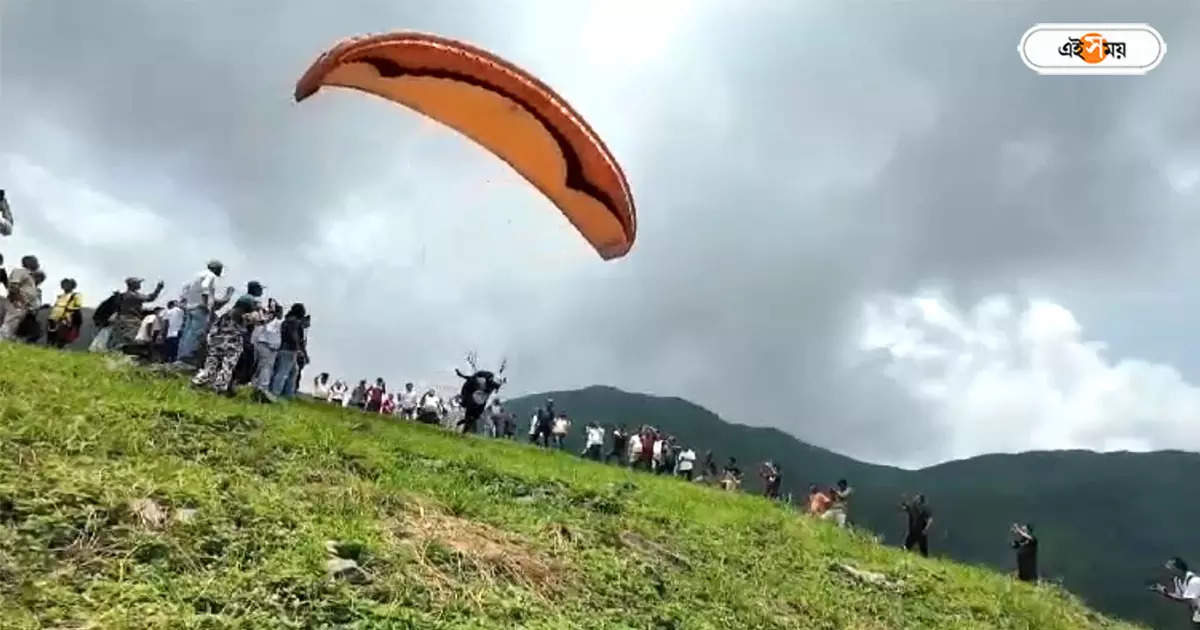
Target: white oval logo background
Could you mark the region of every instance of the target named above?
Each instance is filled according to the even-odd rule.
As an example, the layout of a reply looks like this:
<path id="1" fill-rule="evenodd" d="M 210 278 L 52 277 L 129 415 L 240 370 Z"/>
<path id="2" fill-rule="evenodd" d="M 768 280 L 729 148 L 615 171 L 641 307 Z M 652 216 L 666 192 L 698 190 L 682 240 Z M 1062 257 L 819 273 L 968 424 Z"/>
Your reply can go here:
<path id="1" fill-rule="evenodd" d="M 1166 45 L 1160 33 L 1148 24 L 1119 23 L 1067 24 L 1036 24 L 1024 33 L 1018 48 L 1022 61 L 1030 68 L 1041 75 L 1142 75 L 1156 67 L 1166 54 Z M 1098 63 L 1090 63 L 1078 54 L 1081 45 L 1086 50 L 1091 44 L 1085 41 L 1075 45 L 1072 40 L 1080 40 L 1090 33 L 1099 34 L 1111 47 Z M 1073 45 L 1075 54 L 1069 54 Z"/>

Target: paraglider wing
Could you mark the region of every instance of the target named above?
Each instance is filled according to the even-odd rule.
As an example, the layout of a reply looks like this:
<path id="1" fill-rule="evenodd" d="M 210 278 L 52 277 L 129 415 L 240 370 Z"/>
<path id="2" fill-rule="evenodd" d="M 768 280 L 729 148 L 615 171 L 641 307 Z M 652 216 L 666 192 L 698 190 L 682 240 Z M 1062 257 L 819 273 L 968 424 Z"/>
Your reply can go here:
<path id="1" fill-rule="evenodd" d="M 453 40 L 423 33 L 395 33 L 344 40 L 318 58 L 298 82 L 294 96 L 299 103 L 325 85 L 352 88 L 371 93 L 406 106 L 455 129 L 496 154 L 547 196 L 605 260 L 622 256 L 630 250 L 636 235 L 636 218 L 634 204 L 624 174 L 599 137 L 568 104 L 543 83 L 517 67 L 485 51 Z"/>

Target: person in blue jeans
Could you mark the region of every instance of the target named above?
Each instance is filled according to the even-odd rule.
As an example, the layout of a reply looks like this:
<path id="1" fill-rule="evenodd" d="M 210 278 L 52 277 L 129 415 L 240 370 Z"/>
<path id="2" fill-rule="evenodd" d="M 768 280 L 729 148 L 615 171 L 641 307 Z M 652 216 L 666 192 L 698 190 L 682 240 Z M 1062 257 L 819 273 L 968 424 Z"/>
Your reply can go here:
<path id="1" fill-rule="evenodd" d="M 296 303 L 291 306 L 283 321 L 280 331 L 281 338 L 279 351 L 276 355 L 274 370 L 271 385 L 271 393 L 279 397 L 290 398 L 295 395 L 296 385 L 296 371 L 298 367 L 298 356 L 306 350 L 304 322 L 306 311 L 303 303 Z"/>

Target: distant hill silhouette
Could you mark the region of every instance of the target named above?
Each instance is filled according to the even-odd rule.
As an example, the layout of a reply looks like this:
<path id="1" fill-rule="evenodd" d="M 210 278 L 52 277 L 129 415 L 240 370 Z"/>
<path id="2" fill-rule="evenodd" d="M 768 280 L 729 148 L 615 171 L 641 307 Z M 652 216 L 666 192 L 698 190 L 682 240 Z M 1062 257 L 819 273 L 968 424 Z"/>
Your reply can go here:
<path id="1" fill-rule="evenodd" d="M 704 408 L 683 399 L 630 393 L 609 387 L 595 386 L 579 390 L 542 393 L 509 400 L 505 405 L 517 413 L 522 437 L 533 412 L 549 395 L 574 421 L 568 447 L 576 453 L 582 448 L 582 425 L 591 422 L 656 425 L 702 452 L 712 448 L 720 465 L 732 454 L 747 474 L 746 489 L 754 493 L 762 489 L 756 474 L 758 463 L 770 458 L 784 466 L 784 492 L 793 492 L 799 501 L 810 482 L 828 485 L 845 476 L 857 489 L 851 508 L 851 520 L 878 533 L 887 544 L 900 544 L 905 522 L 897 508 L 901 492 L 927 494 L 936 519 L 931 541 L 932 552 L 968 562 L 1010 569 L 1016 565 L 1008 543 L 1008 526 L 1015 521 L 1032 521 L 1040 542 L 1040 565 L 1044 578 L 1058 580 L 1098 609 L 1147 623 L 1156 629 L 1189 628 L 1184 611 L 1142 590 L 1143 580 L 1156 575 L 1164 559 L 1177 554 L 1200 564 L 1200 501 L 1196 500 L 1195 480 L 1200 479 L 1200 453 L 1173 452 L 1099 454 L 1086 451 L 1031 452 L 1013 455 L 987 455 L 913 471 L 861 462 L 803 442 L 779 430 L 730 423 Z"/>

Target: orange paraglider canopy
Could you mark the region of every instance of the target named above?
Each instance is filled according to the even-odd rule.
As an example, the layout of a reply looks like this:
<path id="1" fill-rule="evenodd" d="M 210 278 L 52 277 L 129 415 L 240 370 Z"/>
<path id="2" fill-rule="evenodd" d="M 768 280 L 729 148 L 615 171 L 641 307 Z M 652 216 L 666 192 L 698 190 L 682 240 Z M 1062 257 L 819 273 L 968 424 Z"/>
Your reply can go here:
<path id="1" fill-rule="evenodd" d="M 295 97 L 298 103 L 327 85 L 358 89 L 397 102 L 455 129 L 496 154 L 552 200 L 605 260 L 626 255 L 636 236 L 636 217 L 633 199 L 622 170 L 598 136 L 568 104 L 545 84 L 513 65 L 485 51 L 460 42 L 428 34 L 402 32 L 344 40 L 320 56 L 297 83 Z"/>

